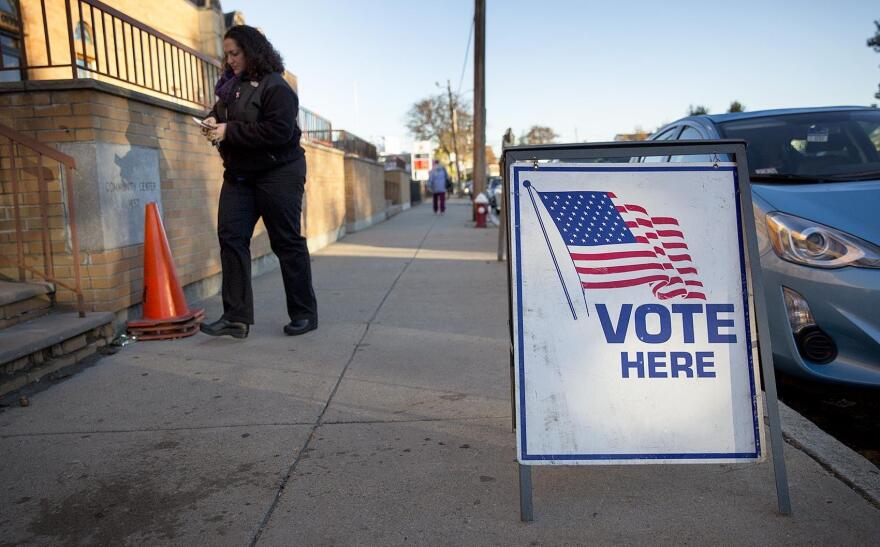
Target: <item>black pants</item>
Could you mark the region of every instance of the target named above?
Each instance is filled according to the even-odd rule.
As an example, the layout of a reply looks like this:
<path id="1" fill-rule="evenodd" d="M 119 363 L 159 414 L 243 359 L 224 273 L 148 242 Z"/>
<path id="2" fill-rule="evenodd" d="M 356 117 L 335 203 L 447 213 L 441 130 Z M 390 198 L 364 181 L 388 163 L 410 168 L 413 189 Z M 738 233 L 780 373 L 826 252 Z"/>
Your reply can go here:
<path id="1" fill-rule="evenodd" d="M 446 207 L 446 192 L 435 192 L 433 195 L 433 210 L 436 214 L 438 211 L 438 201 L 439 203 L 439 210 L 441 213 L 445 213 Z"/>
<path id="2" fill-rule="evenodd" d="M 250 243 L 256 222 L 262 217 L 269 237 L 272 250 L 278 256 L 286 297 L 287 309 L 290 319 L 317 319 L 317 305 L 311 277 L 310 259 L 306 239 L 301 235 L 300 226 L 305 179 L 292 165 L 285 165 L 263 174 L 252 176 L 238 176 L 228 173 L 224 177 L 219 203 L 218 234 L 221 252 L 223 316 L 226 320 L 254 324 Z"/>

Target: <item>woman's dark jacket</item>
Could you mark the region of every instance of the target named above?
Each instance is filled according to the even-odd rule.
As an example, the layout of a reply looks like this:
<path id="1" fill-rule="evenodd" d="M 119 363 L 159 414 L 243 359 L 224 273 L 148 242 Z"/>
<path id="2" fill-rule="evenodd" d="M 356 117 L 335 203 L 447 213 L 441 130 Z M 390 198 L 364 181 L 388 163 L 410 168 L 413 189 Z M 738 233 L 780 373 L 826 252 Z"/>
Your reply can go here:
<path id="1" fill-rule="evenodd" d="M 219 99 L 210 113 L 218 122 L 227 124 L 224 140 L 218 146 L 227 173 L 253 174 L 268 171 L 278 166 L 294 162 L 301 166 L 297 174 L 305 176 L 304 150 L 300 145 L 301 131 L 297 124 L 298 106 L 298 97 L 279 72 L 265 75 L 259 82 L 242 76 L 229 105 Z"/>

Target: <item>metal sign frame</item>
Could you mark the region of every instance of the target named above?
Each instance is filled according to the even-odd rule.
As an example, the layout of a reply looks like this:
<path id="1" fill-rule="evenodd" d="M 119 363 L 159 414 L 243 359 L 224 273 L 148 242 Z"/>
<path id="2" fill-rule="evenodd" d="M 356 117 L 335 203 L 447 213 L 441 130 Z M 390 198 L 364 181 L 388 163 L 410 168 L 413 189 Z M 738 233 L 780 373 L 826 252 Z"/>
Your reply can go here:
<path id="1" fill-rule="evenodd" d="M 510 196 L 510 166 L 516 162 L 534 162 L 535 167 L 544 161 L 575 162 L 600 158 L 614 158 L 653 156 L 708 155 L 717 157 L 727 154 L 736 166 L 734 173 L 738 183 L 737 213 L 741 221 L 740 239 L 744 244 L 747 282 L 752 289 L 751 303 L 757 328 L 758 345 L 770 431 L 770 440 L 779 512 L 784 515 L 792 514 L 787 474 L 783 453 L 784 444 L 782 436 L 769 330 L 767 320 L 764 291 L 754 219 L 745 140 L 683 140 L 679 141 L 654 141 L 525 146 L 506 147 L 502 150 L 504 197 Z M 514 384 L 515 367 L 512 268 L 512 260 L 508 268 L 508 305 L 510 336 L 510 365 L 512 419 L 513 431 L 518 428 L 515 408 L 516 388 Z M 522 521 L 533 521 L 531 466 L 518 463 L 520 490 L 520 515 Z M 510 230 L 511 221 L 507 221 L 503 228 L 506 233 L 507 257 L 513 257 L 513 239 Z"/>

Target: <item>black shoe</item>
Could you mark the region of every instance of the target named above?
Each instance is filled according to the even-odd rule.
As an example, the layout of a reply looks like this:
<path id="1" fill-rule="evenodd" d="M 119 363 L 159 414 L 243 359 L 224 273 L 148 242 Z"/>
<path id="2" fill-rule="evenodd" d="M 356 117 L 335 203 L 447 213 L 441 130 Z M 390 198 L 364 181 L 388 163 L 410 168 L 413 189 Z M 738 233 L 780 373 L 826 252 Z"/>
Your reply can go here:
<path id="1" fill-rule="evenodd" d="M 316 329 L 318 325 L 317 319 L 297 319 L 284 326 L 284 330 L 285 334 L 292 336 L 304 334 L 305 333 Z"/>
<path id="2" fill-rule="evenodd" d="M 222 318 L 210 324 L 201 323 L 200 328 L 201 332 L 213 336 L 221 336 L 228 335 L 233 337 L 242 339 L 247 337 L 249 333 L 249 325 L 245 323 L 228 321 Z"/>

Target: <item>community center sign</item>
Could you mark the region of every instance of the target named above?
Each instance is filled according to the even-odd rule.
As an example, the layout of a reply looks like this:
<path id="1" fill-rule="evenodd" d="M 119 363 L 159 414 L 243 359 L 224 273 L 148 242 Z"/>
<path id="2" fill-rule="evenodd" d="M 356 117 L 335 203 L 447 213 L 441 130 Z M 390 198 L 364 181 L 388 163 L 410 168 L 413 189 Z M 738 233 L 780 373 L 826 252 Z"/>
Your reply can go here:
<path id="1" fill-rule="evenodd" d="M 764 453 L 761 395 L 753 318 L 750 308 L 745 244 L 735 163 L 650 164 L 530 162 L 508 163 L 511 247 L 510 262 L 518 459 L 521 464 L 723 463 L 762 460 Z"/>

